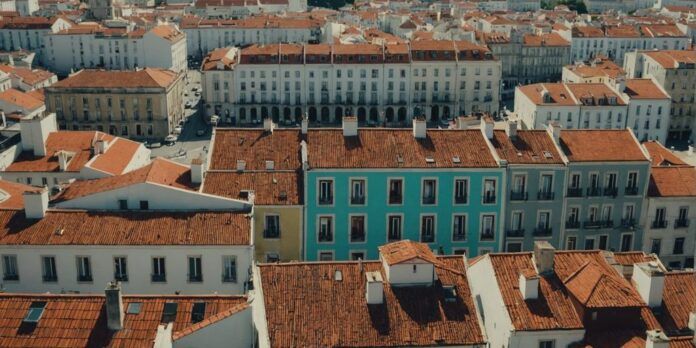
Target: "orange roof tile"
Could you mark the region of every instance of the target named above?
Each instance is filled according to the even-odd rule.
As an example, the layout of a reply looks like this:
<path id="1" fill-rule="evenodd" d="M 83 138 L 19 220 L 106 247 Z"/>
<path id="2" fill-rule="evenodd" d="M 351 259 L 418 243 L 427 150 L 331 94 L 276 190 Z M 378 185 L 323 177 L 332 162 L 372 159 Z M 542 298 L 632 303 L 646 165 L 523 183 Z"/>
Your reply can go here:
<path id="1" fill-rule="evenodd" d="M 3 319 L 0 323 L 0 346 L 9 347 L 136 347 L 151 346 L 157 334 L 158 328 L 161 323 L 164 304 L 170 302 L 177 303 L 177 311 L 174 317 L 172 330 L 175 337 L 193 328 L 210 322 L 221 313 L 227 312 L 231 309 L 246 306 L 247 298 L 242 296 L 192 296 L 188 295 L 170 296 L 166 295 L 146 296 L 123 296 L 124 311 L 132 303 L 142 303 L 139 314 L 125 314 L 123 330 L 112 331 L 106 326 L 104 296 L 94 295 L 40 295 L 18 294 L 0 294 L 0 315 Z M 33 302 L 46 302 L 45 308 L 38 322 L 26 333 L 27 324 L 23 322 L 27 312 Z M 205 302 L 205 310 L 202 322 L 195 323 L 192 319 L 191 313 L 194 303 Z"/>
<path id="2" fill-rule="evenodd" d="M 655 83 L 650 79 L 627 79 L 624 93 L 625 92 L 630 98 L 635 99 L 669 99 L 670 97 Z"/>
<path id="3" fill-rule="evenodd" d="M 266 161 L 274 161 L 274 170 L 297 170 L 301 168 L 300 148 L 301 135 L 299 129 L 276 129 L 272 133 L 266 132 L 262 129 L 252 129 L 246 128 L 232 129 L 216 128 L 215 133 L 210 165 L 210 170 L 237 170 L 237 160 L 246 160 L 246 170 L 266 170 Z"/>
<path id="4" fill-rule="evenodd" d="M 41 189 L 31 186 L 4 180 L 0 180 L 0 209 L 24 209 L 23 192 L 37 192 Z"/>
<path id="5" fill-rule="evenodd" d="M 205 193 L 237 199 L 246 199 L 241 191 L 253 191 L 255 196 L 254 204 L 259 205 L 299 205 L 303 204 L 303 181 L 301 172 L 289 171 L 273 171 L 255 172 L 207 171 L 203 187 L 203 192 Z"/>
<path id="6" fill-rule="evenodd" d="M 524 45 L 529 46 L 557 46 L 559 47 L 566 46 L 570 47 L 570 42 L 562 38 L 559 34 L 555 33 L 547 33 L 549 34 L 537 35 L 524 35 L 523 40 Z"/>
<path id="7" fill-rule="evenodd" d="M 648 159 L 633 136 L 630 130 L 624 129 L 622 130 L 562 130 L 560 137 L 560 145 L 570 162 L 622 161 L 648 161 Z"/>
<path id="8" fill-rule="evenodd" d="M 0 92 L 0 101 L 13 105 L 17 106 L 30 111 L 37 109 L 45 105 L 43 99 L 38 98 L 28 93 L 23 92 L 13 88 Z"/>
<path id="9" fill-rule="evenodd" d="M 177 81 L 180 76 L 175 72 L 170 70 L 155 68 L 146 68 L 141 70 L 82 70 L 50 86 L 48 90 L 55 90 L 61 88 L 137 88 L 141 87 L 150 88 L 167 88 Z"/>
<path id="10" fill-rule="evenodd" d="M 651 172 L 648 193 L 648 197 L 692 197 L 696 196 L 696 168 L 689 166 L 681 166 L 679 167 L 652 167 Z"/>
<path id="11" fill-rule="evenodd" d="M 245 213 L 221 212 L 141 212 L 135 211 L 113 212 L 98 212 L 49 210 L 42 219 L 26 219 L 23 211 L 0 210 L 0 245 L 167 245 L 250 245 L 250 220 Z M 56 231 L 63 231 L 59 235 Z"/>
<path id="12" fill-rule="evenodd" d="M 631 252 L 614 252 L 613 255 L 616 262 L 624 266 L 632 266 L 637 263 L 641 263 L 645 262 L 656 261 L 657 259 L 654 255 L 645 253 L 641 251 L 635 251 Z"/>
<path id="13" fill-rule="evenodd" d="M 668 149 L 663 146 L 660 142 L 654 141 L 649 141 L 642 144 L 648 152 L 651 158 L 653 166 L 690 166 L 682 160 Z"/>
<path id="14" fill-rule="evenodd" d="M 676 272 L 669 272 L 665 274 L 663 293 L 663 300 L 661 310 L 658 310 L 657 317 L 660 322 L 666 331 L 671 337 L 675 331 L 679 331 L 683 333 L 688 328 L 689 314 L 696 309 L 696 272 L 692 271 L 678 271 Z"/>
<path id="15" fill-rule="evenodd" d="M 56 76 L 54 73 L 45 70 L 14 66 L 6 65 L 0 65 L 0 70 L 1 70 L 9 74 L 14 75 L 25 83 L 32 85 L 34 85 L 44 81 L 52 78 Z"/>
<path id="16" fill-rule="evenodd" d="M 696 64 L 696 50 L 662 50 L 660 51 L 649 51 L 641 52 L 645 55 L 649 56 L 664 68 L 669 69 L 674 69 L 678 67 L 680 63 L 685 63 Z"/>
<path id="17" fill-rule="evenodd" d="M 568 83 L 567 87 L 575 97 L 575 99 L 585 105 L 595 106 L 600 105 L 600 100 L 604 100 L 613 97 L 616 101 L 616 105 L 626 105 L 626 103 L 614 90 L 604 83 Z M 588 101 L 584 101 L 587 97 Z"/>
<path id="18" fill-rule="evenodd" d="M 388 265 L 393 265 L 416 259 L 419 259 L 434 264 L 438 264 L 439 262 L 437 258 L 427 244 L 419 243 L 408 240 L 404 240 L 387 244 L 379 247 L 379 251 L 381 256 Z"/>
<path id="19" fill-rule="evenodd" d="M 564 164 L 561 156 L 548 132 L 544 130 L 518 130 L 516 136 L 513 140 L 507 135 L 505 131 L 499 130 L 494 131 L 494 136 L 491 142 L 496 150 L 499 157 L 506 160 L 511 164 Z"/>
<path id="20" fill-rule="evenodd" d="M 545 104 L 568 105 L 568 106 L 579 105 L 579 102 L 575 100 L 572 94 L 565 84 L 561 83 L 541 83 L 537 84 L 533 84 L 516 87 L 534 103 L 538 105 Z M 549 99 L 544 100 L 543 96 L 546 92 Z"/>
<path id="21" fill-rule="evenodd" d="M 307 135 L 308 159 L 311 168 L 419 168 L 496 167 L 497 164 L 480 130 L 442 130 L 428 129 L 426 139 L 415 139 L 411 129 L 360 128 L 357 137 L 344 137 L 341 129 L 310 129 Z M 432 164 L 425 159 L 432 158 Z"/>
<path id="22" fill-rule="evenodd" d="M 271 347 L 344 347 L 481 345 L 485 343 L 464 269 L 465 265 L 462 257 L 439 257 L 437 261 L 444 266 L 436 268 L 439 281 L 428 287 L 391 287 L 388 282 L 384 282 L 384 305 L 367 305 L 365 297 L 365 272 L 382 271 L 381 262 L 352 262 L 265 264 L 259 265 L 261 286 L 263 293 Z M 457 300 L 450 302 L 443 300 L 443 285 L 455 286 Z M 334 273 L 341 271 L 342 281 L 334 281 Z"/>

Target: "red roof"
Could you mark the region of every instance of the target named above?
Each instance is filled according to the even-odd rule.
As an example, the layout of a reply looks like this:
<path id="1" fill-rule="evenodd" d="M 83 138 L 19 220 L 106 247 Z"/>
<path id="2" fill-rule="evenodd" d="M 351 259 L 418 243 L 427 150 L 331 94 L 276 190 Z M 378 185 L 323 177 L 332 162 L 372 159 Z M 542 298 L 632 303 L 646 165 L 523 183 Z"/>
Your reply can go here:
<path id="1" fill-rule="evenodd" d="M 661 166 L 690 166 L 681 159 L 670 150 L 663 146 L 660 142 L 654 141 L 649 141 L 642 144 L 646 149 L 651 157 L 653 167 Z"/>
<path id="2" fill-rule="evenodd" d="M 255 196 L 254 204 L 259 205 L 299 205 L 303 204 L 303 181 L 301 171 L 275 171 L 268 171 L 241 172 L 231 171 L 207 171 L 203 187 L 203 192 L 205 193 L 237 199 L 248 199 L 248 195 L 243 194 L 243 191 L 253 191 Z"/>
<path id="3" fill-rule="evenodd" d="M 301 135 L 299 129 L 277 129 L 272 132 L 267 132 L 262 129 L 241 128 L 235 129 L 216 128 L 213 142 L 210 166 L 210 170 L 237 170 L 237 160 L 246 161 L 246 170 L 266 170 L 266 161 L 274 161 L 274 170 L 297 170 L 301 168 L 300 149 Z"/>
<path id="4" fill-rule="evenodd" d="M 560 135 L 560 144 L 561 148 L 571 162 L 625 161 L 648 161 L 647 157 L 633 136 L 631 130 L 624 129 L 622 130 L 563 130 Z"/>
<path id="5" fill-rule="evenodd" d="M 648 193 L 649 197 L 696 197 L 696 168 L 689 166 L 680 166 L 678 167 L 652 167 L 651 172 Z"/>
<path id="6" fill-rule="evenodd" d="M 35 187 L 13 182 L 5 180 L 0 180 L 0 209 L 23 209 L 24 207 L 23 192 L 37 192 L 41 189 Z"/>
<path id="7" fill-rule="evenodd" d="M 110 331 L 106 324 L 106 316 L 104 296 L 96 295 L 40 295 L 18 294 L 0 294 L 0 340 L 0 346 L 5 347 L 141 347 L 152 346 L 162 321 L 165 303 L 176 303 L 177 307 L 173 322 L 172 335 L 176 337 L 196 326 L 205 325 L 221 313 L 233 311 L 238 312 L 249 307 L 245 296 L 188 296 L 170 296 L 166 295 L 144 296 L 123 296 L 124 311 L 132 303 L 142 303 L 138 314 L 124 313 L 124 328 L 117 331 Z M 23 321 L 31 305 L 37 302 L 45 302 L 45 308 L 37 324 L 28 324 Z M 191 313 L 194 303 L 206 303 L 202 322 L 193 322 Z"/>
<path id="8" fill-rule="evenodd" d="M 438 260 L 437 258 L 427 244 L 419 243 L 408 240 L 403 240 L 396 242 L 390 243 L 379 247 L 379 251 L 381 256 L 388 265 L 392 265 L 418 259 L 434 264 L 438 264 Z"/>
<path id="9" fill-rule="evenodd" d="M 179 76 L 176 72 L 170 70 L 155 68 L 147 68 L 139 70 L 82 70 L 50 86 L 51 90 L 62 88 L 163 88 L 167 88 L 177 81 Z"/>
<path id="10" fill-rule="evenodd" d="M 682 331 L 688 328 L 689 314 L 696 309 L 696 272 L 692 271 L 679 271 L 675 272 L 670 272 L 665 274 L 663 294 L 663 300 L 661 310 L 658 310 L 657 317 L 667 332 L 674 331 Z"/>
<path id="11" fill-rule="evenodd" d="M 518 130 L 515 137 L 511 139 L 504 130 L 496 130 L 491 141 L 499 157 L 506 160 L 511 164 L 562 164 L 564 163 L 551 137 L 546 130 Z"/>

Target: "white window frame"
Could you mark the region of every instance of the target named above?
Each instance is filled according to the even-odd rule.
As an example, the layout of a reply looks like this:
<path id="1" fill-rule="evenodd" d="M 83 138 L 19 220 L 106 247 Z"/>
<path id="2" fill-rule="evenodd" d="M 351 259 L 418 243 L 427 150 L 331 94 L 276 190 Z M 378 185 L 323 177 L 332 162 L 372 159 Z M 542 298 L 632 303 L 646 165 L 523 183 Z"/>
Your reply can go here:
<path id="1" fill-rule="evenodd" d="M 365 177 L 349 177 L 348 181 L 349 185 L 348 204 L 350 206 L 356 206 L 360 207 L 365 206 L 368 204 L 367 190 L 368 183 L 367 182 L 367 178 Z M 362 186 L 364 203 L 362 204 L 356 204 L 352 203 L 353 187 L 353 182 L 356 181 L 362 181 L 363 183 L 363 188 Z"/>
<path id="2" fill-rule="evenodd" d="M 420 214 L 419 219 L 419 228 L 418 232 L 419 238 L 418 238 L 420 243 L 421 242 L 423 235 L 422 236 L 424 219 L 426 217 L 432 217 L 432 235 L 433 241 L 431 242 L 427 242 L 428 243 L 436 243 L 437 239 L 437 214 L 433 213 L 423 213 L 425 214 Z M 426 243 L 426 242 L 422 242 L 422 243 Z"/>
<path id="3" fill-rule="evenodd" d="M 457 212 L 452 214 L 451 226 L 450 233 L 450 238 L 451 242 L 456 243 L 462 243 L 467 242 L 469 238 L 468 236 L 469 230 L 468 226 L 469 222 L 469 218 L 468 213 Z M 464 218 L 464 239 L 462 240 L 455 240 L 454 237 L 454 228 L 455 218 L 458 216 L 463 216 Z"/>
<path id="4" fill-rule="evenodd" d="M 392 241 L 389 237 L 390 233 L 390 218 L 393 217 L 399 217 L 400 219 L 399 230 L 399 240 L 403 240 L 404 236 L 403 234 L 404 230 L 403 226 L 404 224 L 404 214 L 400 213 L 390 213 L 386 214 L 386 240 L 388 244 L 391 240 Z"/>
<path id="5" fill-rule="evenodd" d="M 389 206 L 401 206 L 404 204 L 405 198 L 404 191 L 405 193 L 405 181 L 404 177 L 389 177 L 387 178 L 386 197 L 386 205 Z M 391 181 L 394 181 L 392 180 L 397 180 L 401 181 L 401 203 L 397 204 L 393 204 L 389 202 L 391 186 Z"/>
<path id="6" fill-rule="evenodd" d="M 319 250 L 321 251 L 317 251 L 317 261 L 322 262 L 330 262 L 335 260 L 335 252 L 332 250 Z M 323 255 L 321 254 L 330 254 L 331 256 L 331 260 L 322 260 L 321 256 Z"/>
<path id="7" fill-rule="evenodd" d="M 316 218 L 316 242 L 319 244 L 334 244 L 336 239 L 335 220 L 335 214 L 318 214 Z M 325 217 L 331 219 L 330 224 L 332 240 L 330 241 L 320 241 L 319 237 L 321 233 L 321 220 Z"/>
<path id="8" fill-rule="evenodd" d="M 496 177 L 483 177 L 481 183 L 482 184 L 481 189 L 481 204 L 487 206 L 495 205 L 499 202 L 500 198 L 498 193 L 499 191 L 498 178 Z M 486 181 L 490 180 L 494 182 L 494 194 L 495 198 L 494 202 L 490 203 L 485 203 L 486 191 Z"/>
<path id="9" fill-rule="evenodd" d="M 479 227 L 477 232 L 478 236 L 478 241 L 481 242 L 494 242 L 496 239 L 496 227 L 497 214 L 493 213 L 480 213 L 479 218 Z M 492 226 L 493 238 L 489 240 L 485 240 L 481 239 L 485 221 L 484 222 L 484 217 L 486 217 L 487 216 L 491 216 L 493 217 L 492 222 Z"/>
<path id="10" fill-rule="evenodd" d="M 91 257 L 87 255 L 75 255 L 76 264 L 77 282 L 80 283 L 89 283 L 93 282 L 94 276 L 93 268 L 92 266 Z M 86 260 L 88 265 L 87 267 L 89 270 L 88 274 L 84 274 L 83 276 L 88 276 L 91 280 L 80 280 L 80 278 L 83 274 L 82 274 L 85 269 L 82 260 Z"/>
<path id="11" fill-rule="evenodd" d="M 452 200 L 452 204 L 458 206 L 465 206 L 469 205 L 470 199 L 470 178 L 468 177 L 454 177 L 453 180 Z M 465 183 L 464 187 L 466 195 L 465 194 L 466 202 L 464 203 L 457 203 L 456 201 L 457 181 L 464 181 Z"/>
<path id="12" fill-rule="evenodd" d="M 348 214 L 348 219 L 347 223 L 348 225 L 348 244 L 363 244 L 367 243 L 368 237 L 368 214 L 360 213 Z M 364 241 L 352 241 L 352 221 L 353 217 L 363 217 Z"/>
<path id="13" fill-rule="evenodd" d="M 328 177 L 318 177 L 317 180 L 316 205 L 320 207 L 333 207 L 335 203 L 336 195 L 336 191 L 335 182 L 334 178 Z M 327 181 L 331 183 L 331 204 L 325 204 L 321 203 L 322 182 Z"/>
<path id="14" fill-rule="evenodd" d="M 421 185 L 419 197 L 421 207 L 422 206 L 436 206 L 438 205 L 439 195 L 438 190 L 439 192 L 439 181 L 437 177 L 424 177 L 422 178 L 421 179 Z M 429 203 L 427 204 L 423 203 L 424 198 L 425 198 L 424 194 L 425 184 L 426 181 L 434 181 L 434 198 L 435 198 L 433 203 Z"/>

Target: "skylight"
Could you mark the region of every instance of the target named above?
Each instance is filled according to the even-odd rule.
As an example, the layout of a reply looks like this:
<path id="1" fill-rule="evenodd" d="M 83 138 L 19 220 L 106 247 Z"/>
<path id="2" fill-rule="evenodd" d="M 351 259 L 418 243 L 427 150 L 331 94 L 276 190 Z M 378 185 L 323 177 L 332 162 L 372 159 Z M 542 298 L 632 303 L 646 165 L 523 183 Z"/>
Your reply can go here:
<path id="1" fill-rule="evenodd" d="M 200 322 L 204 319 L 205 313 L 206 303 L 204 302 L 195 302 L 193 305 L 191 316 L 191 321 L 194 323 Z"/>
<path id="2" fill-rule="evenodd" d="M 141 310 L 142 304 L 141 302 L 131 302 L 133 303 L 129 303 L 127 309 L 127 314 L 139 314 Z"/>
<path id="3" fill-rule="evenodd" d="M 40 319 L 41 318 L 45 308 L 46 304 L 47 303 L 42 301 L 40 302 L 32 302 L 25 317 L 23 321 L 27 323 L 37 323 Z"/>
<path id="4" fill-rule="evenodd" d="M 178 304 L 174 302 L 168 302 L 164 304 L 164 308 L 162 314 L 162 322 L 165 323 L 173 322 L 175 319 L 178 306 Z"/>

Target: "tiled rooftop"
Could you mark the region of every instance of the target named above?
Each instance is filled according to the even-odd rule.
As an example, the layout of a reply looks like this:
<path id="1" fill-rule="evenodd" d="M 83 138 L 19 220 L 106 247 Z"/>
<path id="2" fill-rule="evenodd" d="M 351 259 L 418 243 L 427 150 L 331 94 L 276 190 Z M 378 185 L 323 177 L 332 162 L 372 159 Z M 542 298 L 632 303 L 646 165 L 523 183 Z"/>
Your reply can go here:
<path id="1" fill-rule="evenodd" d="M 301 135 L 299 129 L 277 129 L 272 132 L 267 132 L 262 129 L 256 129 L 244 128 L 232 129 L 216 128 L 215 132 L 210 165 L 210 170 L 237 170 L 237 160 L 246 161 L 246 170 L 266 170 L 266 161 L 274 161 L 274 170 L 297 170 L 301 168 L 300 149 Z"/>
<path id="2" fill-rule="evenodd" d="M 652 167 L 651 172 L 650 181 L 648 189 L 648 197 L 692 197 L 696 196 L 696 168 L 689 166 L 681 166 L 679 167 Z"/>
<path id="3" fill-rule="evenodd" d="M 37 192 L 40 190 L 35 187 L 5 180 L 0 180 L 0 209 L 24 209 L 23 192 Z"/>
<path id="4" fill-rule="evenodd" d="M 665 147 L 659 142 L 655 141 L 650 141 L 642 143 L 648 152 L 651 158 L 652 164 L 654 167 L 681 166 L 690 166 L 671 151 Z"/>
<path id="5" fill-rule="evenodd" d="M 630 130 L 624 129 L 622 130 L 562 130 L 560 137 L 560 145 L 562 150 L 571 162 L 627 161 L 648 161 L 648 159 L 633 136 Z"/>
<path id="6" fill-rule="evenodd" d="M 292 171 L 262 171 L 253 172 L 219 171 L 208 171 L 206 175 L 203 187 L 203 192 L 206 193 L 236 199 L 248 199 L 248 196 L 241 191 L 253 191 L 255 196 L 255 204 L 260 205 L 299 205 L 303 204 L 303 180 L 300 172 Z"/>
<path id="7" fill-rule="evenodd" d="M 396 242 L 387 244 L 379 247 L 379 251 L 382 258 L 388 265 L 392 265 L 418 259 L 434 264 L 438 264 L 439 261 L 427 244 L 420 243 L 406 240 Z"/>
<path id="8" fill-rule="evenodd" d="M 502 130 L 495 130 L 493 138 L 491 142 L 495 148 L 499 157 L 508 161 L 509 164 L 562 164 L 564 163 L 551 137 L 546 130 L 517 130 L 516 136 L 512 139 Z"/>
<path id="9" fill-rule="evenodd" d="M 670 97 L 655 83 L 650 79 L 627 79 L 626 82 L 626 88 L 624 92 L 632 99 L 669 99 Z"/>
<path id="10" fill-rule="evenodd" d="M 50 86 L 50 90 L 62 88 L 167 88 L 173 84 L 178 78 L 178 74 L 174 71 L 157 68 L 147 68 L 136 71 L 120 70 L 83 70 Z"/>

